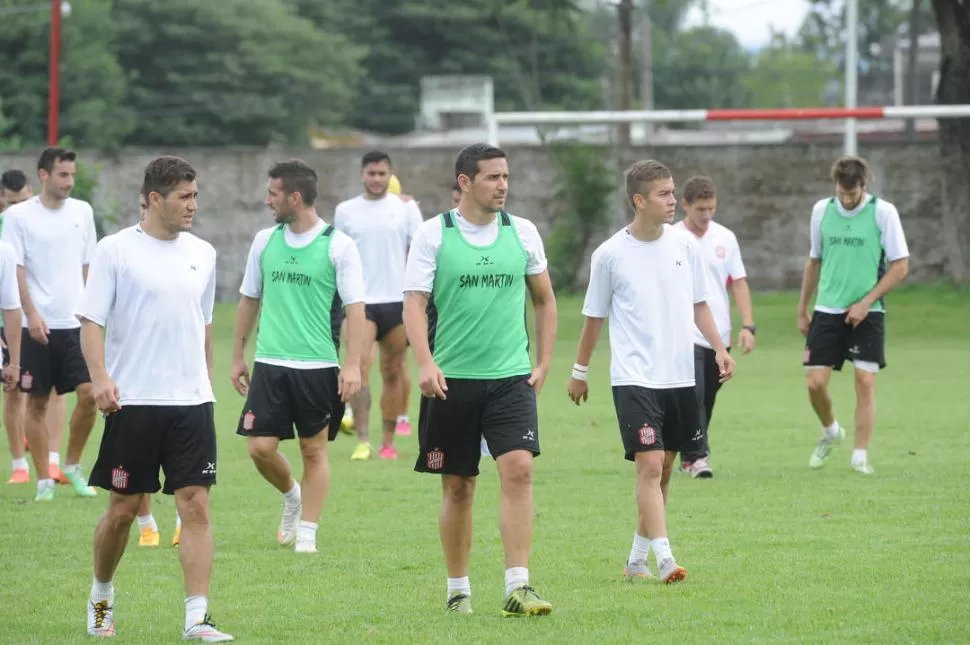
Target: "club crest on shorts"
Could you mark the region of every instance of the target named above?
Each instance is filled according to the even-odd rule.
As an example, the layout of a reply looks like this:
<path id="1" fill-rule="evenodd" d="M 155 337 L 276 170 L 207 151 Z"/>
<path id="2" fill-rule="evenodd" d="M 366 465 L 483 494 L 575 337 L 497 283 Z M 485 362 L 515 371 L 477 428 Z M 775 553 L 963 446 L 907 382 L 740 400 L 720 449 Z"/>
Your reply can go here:
<path id="1" fill-rule="evenodd" d="M 244 414 L 242 422 L 242 426 L 244 430 L 249 431 L 253 430 L 255 422 L 255 416 L 252 411 L 248 411 Z"/>
<path id="2" fill-rule="evenodd" d="M 122 468 L 118 467 L 112 469 L 111 479 L 113 488 L 123 490 L 127 488 L 129 480 L 129 473 Z"/>
<path id="3" fill-rule="evenodd" d="M 643 445 L 651 445 L 655 443 L 656 439 L 656 434 L 654 429 L 649 424 L 645 424 L 640 428 L 639 433 L 640 443 Z"/>
<path id="4" fill-rule="evenodd" d="M 427 453 L 426 460 L 427 466 L 429 470 L 439 470 L 443 467 L 444 457 L 444 453 L 436 448 Z"/>
<path id="5" fill-rule="evenodd" d="M 20 385 L 21 390 L 30 390 L 32 387 L 33 377 L 29 372 L 25 372 L 21 374 Z"/>

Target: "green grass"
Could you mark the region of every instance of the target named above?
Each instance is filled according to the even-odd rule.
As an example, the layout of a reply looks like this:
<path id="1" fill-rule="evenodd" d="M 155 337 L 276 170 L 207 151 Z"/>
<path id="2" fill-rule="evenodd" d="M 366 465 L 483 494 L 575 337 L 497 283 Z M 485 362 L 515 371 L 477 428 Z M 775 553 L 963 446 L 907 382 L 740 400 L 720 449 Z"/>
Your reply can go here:
<path id="1" fill-rule="evenodd" d="M 675 476 L 668 514 L 672 549 L 691 575 L 682 586 L 626 585 L 619 580 L 634 528 L 633 470 L 623 459 L 608 386 L 608 350 L 603 342 L 592 364 L 590 404 L 577 410 L 564 392 L 580 324 L 578 300 L 562 298 L 555 366 L 540 397 L 542 455 L 535 463 L 536 522 L 531 574 L 538 591 L 556 604 L 553 616 L 530 620 L 500 619 L 503 567 L 497 524 L 497 477 L 487 461 L 479 484 L 471 571 L 475 616 L 444 615 L 445 575 L 437 533 L 439 485 L 435 477 L 412 472 L 417 437 L 400 438 L 401 462 L 350 463 L 351 440 L 342 435 L 332 447 L 332 489 L 320 526 L 317 556 L 299 557 L 275 544 L 281 497 L 258 477 L 234 428 L 242 402 L 227 381 L 233 307 L 220 306 L 217 319 L 219 478 L 212 500 L 216 555 L 210 607 L 218 624 L 244 643 L 549 643 L 966 642 L 970 633 L 970 410 L 967 387 L 970 382 L 970 293 L 939 288 L 906 289 L 889 298 L 888 367 L 879 382 L 879 418 L 871 456 L 878 475 L 867 479 L 848 470 L 850 443 L 841 445 L 821 472 L 806 467 L 818 430 L 804 391 L 794 294 L 766 294 L 756 298 L 759 348 L 739 361 L 738 376 L 722 392 L 711 436 L 716 477 L 706 482 Z M 53 504 L 33 504 L 34 486 L 0 486 L 0 551 L 4 568 L 0 588 L 0 644 L 84 642 L 84 610 L 91 579 L 91 533 L 107 499 L 80 500 L 62 486 Z M 162 529 L 162 548 L 138 549 L 136 533 L 117 573 L 116 622 L 121 643 L 161 643 L 179 640 L 183 617 L 181 578 L 176 552 L 166 544 L 174 524 L 173 500 L 158 494 L 154 511 Z M 848 373 L 832 379 L 837 412 L 845 427 L 852 426 L 852 383 Z M 83 460 L 92 465 L 101 430 L 97 428 Z M 299 463 L 294 443 L 284 446 L 292 463 Z M 411 418 L 418 412 L 415 387 Z"/>

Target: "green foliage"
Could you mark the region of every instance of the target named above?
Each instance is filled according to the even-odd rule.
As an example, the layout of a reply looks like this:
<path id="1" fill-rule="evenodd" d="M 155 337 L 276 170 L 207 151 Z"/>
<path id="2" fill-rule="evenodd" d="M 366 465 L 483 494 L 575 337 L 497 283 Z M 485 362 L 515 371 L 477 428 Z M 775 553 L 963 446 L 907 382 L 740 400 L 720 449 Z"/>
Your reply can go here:
<path id="1" fill-rule="evenodd" d="M 594 237 L 605 229 L 609 221 L 610 199 L 615 188 L 614 174 L 604 148 L 570 143 L 558 143 L 550 145 L 557 173 L 555 198 L 557 205 L 552 224 L 552 233 L 546 245 L 550 276 L 557 290 L 572 291 L 577 287 L 577 276 L 585 260 L 589 245 Z"/>
<path id="2" fill-rule="evenodd" d="M 834 61 L 819 61 L 813 54 L 801 50 L 781 35 L 774 38 L 770 45 L 755 55 L 751 67 L 743 76 L 743 83 L 749 90 L 752 104 L 760 108 L 782 108 L 813 107 L 820 104 L 826 87 L 833 81 L 839 80 L 839 72 Z"/>
<path id="3" fill-rule="evenodd" d="M 743 81 L 750 67 L 750 56 L 731 32 L 706 26 L 702 26 L 671 34 L 656 34 L 654 41 L 654 89 L 656 106 L 662 109 L 743 108 L 751 105 L 750 93 Z"/>

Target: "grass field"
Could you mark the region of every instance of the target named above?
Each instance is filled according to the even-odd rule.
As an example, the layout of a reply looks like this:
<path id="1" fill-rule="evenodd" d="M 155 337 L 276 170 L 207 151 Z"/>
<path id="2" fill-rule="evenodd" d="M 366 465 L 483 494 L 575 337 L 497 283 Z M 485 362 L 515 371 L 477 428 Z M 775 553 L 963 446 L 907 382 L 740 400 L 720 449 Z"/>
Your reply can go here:
<path id="1" fill-rule="evenodd" d="M 275 544 L 282 498 L 258 477 L 234 428 L 241 403 L 228 382 L 233 308 L 221 305 L 217 318 L 219 479 L 212 498 L 216 558 L 210 605 L 216 623 L 244 643 L 743 643 L 953 643 L 970 641 L 970 373 L 970 292 L 930 287 L 894 293 L 889 302 L 887 370 L 879 379 L 879 419 L 870 458 L 878 474 L 869 479 L 848 469 L 851 443 L 841 445 L 821 472 L 806 467 L 818 430 L 804 391 L 794 294 L 763 295 L 755 300 L 759 347 L 739 361 L 738 376 L 722 392 L 712 433 L 714 480 L 674 477 L 668 516 L 673 552 L 690 573 L 687 582 L 676 586 L 623 584 L 620 573 L 631 542 L 635 516 L 632 466 L 624 461 L 609 392 L 607 346 L 603 342 L 592 363 L 590 404 L 577 410 L 564 393 L 579 331 L 579 301 L 560 300 L 560 331 L 553 370 L 540 397 L 541 455 L 535 466 L 536 525 L 531 575 L 538 592 L 556 604 L 551 617 L 528 620 L 501 619 L 503 562 L 497 524 L 497 480 L 493 465 L 486 462 L 478 491 L 471 575 L 475 616 L 444 615 L 445 573 L 437 535 L 439 481 L 413 472 L 417 436 L 399 438 L 400 462 L 350 463 L 351 441 L 342 435 L 331 448 L 332 488 L 319 531 L 317 556 L 299 556 Z M 0 644 L 85 642 L 85 605 L 91 582 L 91 537 L 107 496 L 81 500 L 63 486 L 52 504 L 34 504 L 31 486 L 0 486 L 0 548 L 3 570 L 0 592 Z M 183 617 L 182 584 L 176 551 L 166 545 L 175 521 L 172 499 L 157 495 L 155 509 L 164 545 L 156 549 L 138 549 L 136 530 L 116 578 L 115 616 L 119 642 L 172 643 L 180 637 Z M 848 429 L 853 425 L 852 380 L 846 373 L 832 380 L 838 417 Z M 85 468 L 92 466 L 100 435 L 100 423 L 84 457 Z M 297 464 L 296 446 L 288 441 L 285 452 Z M 418 393 L 415 385 L 411 415 L 416 421 Z"/>

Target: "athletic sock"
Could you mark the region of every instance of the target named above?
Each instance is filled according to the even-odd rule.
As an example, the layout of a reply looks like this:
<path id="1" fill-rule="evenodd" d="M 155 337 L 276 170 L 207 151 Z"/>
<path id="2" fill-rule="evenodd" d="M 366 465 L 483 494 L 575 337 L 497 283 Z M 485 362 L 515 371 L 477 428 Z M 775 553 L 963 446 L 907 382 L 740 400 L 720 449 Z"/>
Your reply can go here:
<path id="1" fill-rule="evenodd" d="M 516 589 L 529 584 L 529 577 L 528 568 L 524 567 L 512 567 L 505 570 L 505 583 L 506 597 Z"/>
<path id="2" fill-rule="evenodd" d="M 23 458 L 13 459 L 12 462 L 12 470 L 29 470 L 29 465 L 27 459 L 22 457 Z"/>
<path id="3" fill-rule="evenodd" d="M 642 536 L 635 532 L 632 548 L 628 560 L 628 564 L 633 564 L 646 563 L 650 552 L 651 544 L 650 539 Z"/>
<path id="4" fill-rule="evenodd" d="M 207 611 L 207 597 L 203 596 L 190 596 L 185 598 L 185 608 L 186 612 L 185 625 L 186 632 L 193 626 L 202 622 L 205 618 Z"/>
<path id="5" fill-rule="evenodd" d="M 839 429 L 839 424 L 836 419 L 831 425 L 824 428 L 825 437 L 829 439 L 837 438 Z"/>
<path id="6" fill-rule="evenodd" d="M 656 556 L 658 566 L 662 562 L 673 557 L 669 541 L 667 537 L 659 537 L 651 540 L 651 546 Z"/>
<path id="7" fill-rule="evenodd" d="M 448 600 L 454 595 L 459 593 L 469 596 L 471 595 L 471 591 L 470 582 L 468 576 L 457 578 L 447 578 Z"/>
<path id="8" fill-rule="evenodd" d="M 140 530 L 144 530 L 146 528 L 150 528 L 153 532 L 157 532 L 158 528 L 153 514 L 149 513 L 148 515 L 144 516 L 138 516 L 137 519 L 138 525 Z"/>
<path id="9" fill-rule="evenodd" d="M 851 465 L 856 466 L 861 465 L 867 462 L 867 449 L 854 449 L 851 458 Z"/>

